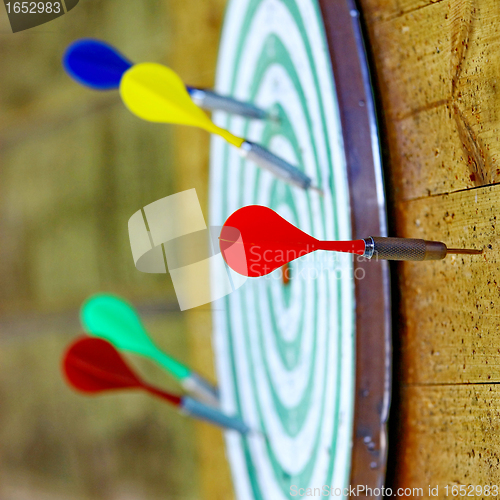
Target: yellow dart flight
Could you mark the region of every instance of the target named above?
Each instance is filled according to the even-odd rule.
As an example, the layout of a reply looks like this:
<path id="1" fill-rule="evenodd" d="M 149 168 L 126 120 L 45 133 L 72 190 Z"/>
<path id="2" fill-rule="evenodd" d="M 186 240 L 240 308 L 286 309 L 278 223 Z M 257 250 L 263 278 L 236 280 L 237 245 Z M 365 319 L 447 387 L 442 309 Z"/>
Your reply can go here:
<path id="1" fill-rule="evenodd" d="M 153 122 L 170 123 L 200 127 L 211 133 L 217 134 L 239 149 L 242 156 L 248 160 L 254 162 L 286 182 L 297 186 L 305 190 L 311 189 L 322 193 L 321 189 L 312 185 L 312 179 L 299 169 L 260 145 L 236 136 L 224 129 L 215 125 L 205 113 L 194 103 L 181 79 L 173 70 L 160 64 L 154 63 L 142 63 L 133 66 L 124 73 L 120 82 L 120 93 L 123 101 L 130 111 L 142 119 Z"/>
<path id="2" fill-rule="evenodd" d="M 120 82 L 120 93 L 123 101 L 130 111 L 142 119 L 153 122 L 172 123 L 199 127 L 221 136 L 231 144 L 239 148 L 243 144 L 244 140 L 215 125 L 209 118 L 192 100 L 179 76 L 174 71 L 167 67 L 156 63 L 142 63 L 133 66 L 125 72 Z"/>

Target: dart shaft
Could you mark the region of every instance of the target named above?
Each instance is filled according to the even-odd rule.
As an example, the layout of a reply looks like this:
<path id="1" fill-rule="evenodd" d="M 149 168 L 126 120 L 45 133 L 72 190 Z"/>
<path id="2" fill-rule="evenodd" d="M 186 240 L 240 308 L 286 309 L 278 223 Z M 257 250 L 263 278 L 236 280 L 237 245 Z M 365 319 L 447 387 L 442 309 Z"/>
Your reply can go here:
<path id="1" fill-rule="evenodd" d="M 475 255 L 482 254 L 484 250 L 470 249 L 460 249 L 448 248 L 447 253 L 450 254 L 460 254 Z"/>
<path id="2" fill-rule="evenodd" d="M 219 402 L 218 397 L 218 390 L 210 382 L 170 356 L 160 351 L 158 351 L 155 358 L 161 366 L 171 373 L 174 377 L 178 379 L 185 390 L 194 396 L 203 401 L 214 406 L 218 406 Z"/>
<path id="3" fill-rule="evenodd" d="M 206 379 L 199 375 L 193 372 L 191 372 L 189 376 L 181 380 L 181 384 L 184 389 L 198 399 L 210 405 L 215 406 L 219 406 L 219 400 L 218 389 Z"/>
<path id="4" fill-rule="evenodd" d="M 187 87 L 187 89 L 194 103 L 207 110 L 218 110 L 237 115 L 243 116 L 249 118 L 262 120 L 267 118 L 267 112 L 258 108 L 252 104 L 240 101 L 233 98 L 221 95 L 209 90 Z"/>
<path id="5" fill-rule="evenodd" d="M 214 408 L 206 405 L 192 398 L 186 396 L 182 398 L 180 406 L 183 412 L 197 418 L 214 424 L 225 429 L 232 429 L 244 434 L 250 433 L 250 429 L 243 421 L 236 417 L 229 416 Z"/>
<path id="6" fill-rule="evenodd" d="M 244 141 L 240 149 L 242 156 L 249 160 L 266 169 L 284 181 L 306 190 L 311 187 L 312 180 L 299 169 L 281 158 L 275 155 L 265 148 L 249 141 Z"/>

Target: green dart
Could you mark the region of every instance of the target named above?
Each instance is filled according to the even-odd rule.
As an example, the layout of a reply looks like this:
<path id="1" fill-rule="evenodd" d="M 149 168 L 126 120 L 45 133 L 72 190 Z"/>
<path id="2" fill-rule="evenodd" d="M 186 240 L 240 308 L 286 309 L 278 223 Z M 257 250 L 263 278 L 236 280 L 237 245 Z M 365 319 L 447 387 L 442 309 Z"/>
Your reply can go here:
<path id="1" fill-rule="evenodd" d="M 147 357 L 153 360 L 169 372 L 173 377 L 177 379 L 185 390 L 212 405 L 218 405 L 218 391 L 211 383 L 175 359 L 163 352 L 153 343 L 143 325 L 135 309 L 123 299 L 110 294 L 97 294 L 86 300 L 81 308 L 81 320 L 83 327 L 88 334 L 107 340 L 117 348 Z"/>

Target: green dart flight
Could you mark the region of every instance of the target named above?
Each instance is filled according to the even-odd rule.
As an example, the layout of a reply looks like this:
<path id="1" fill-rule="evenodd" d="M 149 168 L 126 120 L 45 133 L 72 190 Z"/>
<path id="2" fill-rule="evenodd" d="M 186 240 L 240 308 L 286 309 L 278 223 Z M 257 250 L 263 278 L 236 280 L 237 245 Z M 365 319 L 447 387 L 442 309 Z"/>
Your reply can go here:
<path id="1" fill-rule="evenodd" d="M 83 327 L 88 334 L 107 340 L 117 348 L 152 359 L 178 380 L 182 387 L 187 391 L 208 403 L 218 406 L 218 389 L 205 379 L 191 370 L 186 366 L 160 350 L 151 340 L 136 311 L 132 306 L 119 297 L 109 294 L 97 294 L 85 301 L 81 308 L 81 320 Z"/>

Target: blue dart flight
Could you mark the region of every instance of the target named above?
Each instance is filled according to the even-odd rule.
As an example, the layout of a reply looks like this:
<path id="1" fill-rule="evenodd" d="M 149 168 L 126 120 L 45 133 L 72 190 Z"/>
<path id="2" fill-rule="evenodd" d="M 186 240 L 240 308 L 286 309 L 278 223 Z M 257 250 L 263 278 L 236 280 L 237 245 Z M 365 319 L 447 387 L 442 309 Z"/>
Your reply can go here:
<path id="1" fill-rule="evenodd" d="M 112 46 L 104 42 L 93 39 L 82 39 L 74 42 L 67 48 L 63 57 L 63 66 L 68 74 L 79 83 L 96 90 L 115 90 L 119 88 L 123 74 L 131 68 L 134 64 Z M 254 119 L 264 119 L 268 117 L 267 112 L 258 108 L 252 104 L 244 102 L 225 96 L 220 95 L 210 90 L 185 86 L 192 100 L 199 106 L 208 110 L 220 110 Z"/>

